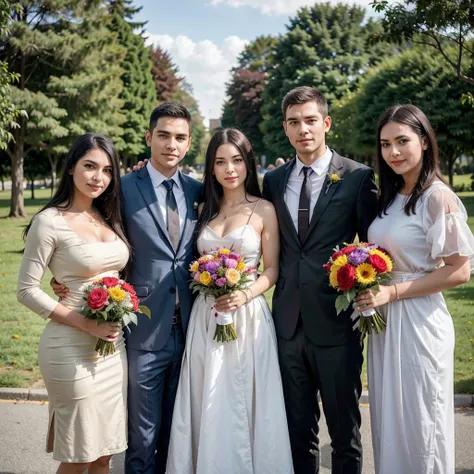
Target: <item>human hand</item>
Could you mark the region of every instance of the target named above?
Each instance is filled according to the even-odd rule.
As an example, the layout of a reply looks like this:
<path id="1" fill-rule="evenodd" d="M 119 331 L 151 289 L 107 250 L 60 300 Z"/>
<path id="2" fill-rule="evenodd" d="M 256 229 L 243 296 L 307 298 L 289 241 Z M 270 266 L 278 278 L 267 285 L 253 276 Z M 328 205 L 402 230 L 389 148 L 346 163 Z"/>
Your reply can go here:
<path id="1" fill-rule="evenodd" d="M 246 303 L 247 301 L 245 294 L 242 290 L 239 290 L 230 294 L 224 295 L 216 299 L 215 310 L 219 312 L 223 312 L 232 311 L 238 309 Z"/>
<path id="2" fill-rule="evenodd" d="M 68 289 L 66 285 L 60 283 L 53 277 L 50 281 L 50 285 L 52 288 L 55 295 L 61 300 L 65 298 L 69 295 L 70 290 Z"/>
<path id="3" fill-rule="evenodd" d="M 97 324 L 97 321 L 92 319 L 85 319 L 85 331 L 93 336 L 106 341 L 110 342 L 114 342 L 120 334 L 121 323 L 117 322 L 110 323 L 108 322 L 100 324 Z"/>
<path id="4" fill-rule="evenodd" d="M 366 290 L 355 298 L 353 307 L 360 312 L 375 308 L 376 307 L 384 305 L 394 299 L 395 293 L 394 286 L 386 286 L 380 285 L 379 292 L 371 289 Z"/>
<path id="5" fill-rule="evenodd" d="M 149 159 L 144 159 L 143 161 L 139 161 L 136 165 L 133 166 L 133 171 L 138 171 L 142 169 L 148 163 Z"/>

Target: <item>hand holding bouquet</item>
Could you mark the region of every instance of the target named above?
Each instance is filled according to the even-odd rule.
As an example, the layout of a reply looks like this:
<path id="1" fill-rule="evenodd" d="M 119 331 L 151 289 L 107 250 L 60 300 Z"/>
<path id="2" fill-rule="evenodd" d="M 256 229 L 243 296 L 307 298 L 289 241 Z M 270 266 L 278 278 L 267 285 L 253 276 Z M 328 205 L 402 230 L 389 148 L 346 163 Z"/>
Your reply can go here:
<path id="1" fill-rule="evenodd" d="M 139 300 L 133 286 L 120 279 L 113 277 L 104 277 L 98 279 L 85 288 L 83 297 L 87 303 L 83 307 L 81 312 L 87 318 L 96 320 L 98 325 L 108 322 L 119 322 L 125 327 L 132 322 L 137 326 L 137 317 L 135 312 L 141 312 L 151 317 L 149 309 L 144 306 L 139 306 Z M 115 352 L 115 343 L 99 339 L 94 349 L 101 355 L 108 355 Z"/>
<path id="2" fill-rule="evenodd" d="M 324 267 L 329 272 L 329 282 L 332 287 L 344 293 L 336 298 L 336 308 L 337 314 L 347 309 L 352 302 L 359 294 L 368 289 L 379 291 L 379 281 L 389 280 L 393 266 L 393 262 L 387 251 L 373 244 L 365 243 L 345 245 L 342 249 L 336 248 L 334 253 Z M 386 328 L 386 323 L 382 316 L 374 309 L 362 312 L 360 320 L 360 330 L 363 335 L 371 333 L 373 327 L 377 334 Z"/>
<path id="3" fill-rule="evenodd" d="M 190 264 L 190 270 L 192 279 L 190 286 L 193 292 L 199 292 L 207 296 L 211 296 L 217 298 L 246 288 L 246 284 L 252 280 L 250 276 L 256 269 L 257 267 L 247 266 L 244 261 L 244 257 L 231 249 L 223 248 L 210 252 Z M 235 329 L 231 312 L 220 312 L 215 311 L 215 316 L 217 319 L 216 331 L 213 339 L 222 342 L 227 342 L 238 339 Z"/>

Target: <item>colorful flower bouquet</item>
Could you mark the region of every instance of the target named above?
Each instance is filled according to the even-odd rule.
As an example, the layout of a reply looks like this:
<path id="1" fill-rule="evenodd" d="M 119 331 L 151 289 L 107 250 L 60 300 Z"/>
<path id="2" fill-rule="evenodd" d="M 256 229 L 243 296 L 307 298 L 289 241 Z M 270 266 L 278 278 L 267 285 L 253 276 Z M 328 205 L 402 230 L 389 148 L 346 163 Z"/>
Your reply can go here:
<path id="1" fill-rule="evenodd" d="M 81 312 L 87 318 L 96 320 L 98 325 L 108 322 L 120 322 L 123 326 L 127 326 L 132 322 L 137 326 L 137 319 L 136 312 L 140 312 L 146 314 L 150 319 L 151 315 L 149 309 L 145 306 L 139 306 L 139 300 L 133 286 L 120 279 L 113 277 L 104 277 L 98 279 L 85 288 L 83 297 L 86 303 L 83 307 Z M 115 352 L 115 343 L 99 339 L 94 349 L 101 355 L 108 355 Z"/>
<path id="2" fill-rule="evenodd" d="M 199 292 L 207 296 L 217 298 L 246 288 L 248 282 L 252 281 L 251 274 L 256 270 L 256 266 L 247 266 L 244 261 L 244 257 L 231 249 L 225 248 L 221 248 L 210 252 L 191 263 L 190 269 L 192 280 L 189 286 L 193 292 Z M 214 312 L 217 319 L 216 331 L 213 338 L 219 342 L 228 342 L 238 339 L 233 322 L 232 312 Z"/>
<path id="3" fill-rule="evenodd" d="M 346 244 L 342 249 L 336 248 L 334 253 L 324 267 L 328 271 L 330 286 L 344 293 L 337 297 L 335 305 L 337 314 L 347 309 L 357 295 L 368 289 L 379 291 L 379 281 L 389 280 L 393 265 L 392 259 L 386 250 L 373 244 L 366 243 Z M 385 329 L 386 323 L 382 316 L 374 309 L 362 311 L 360 321 L 360 330 L 363 335 L 371 333 L 373 327 L 377 334 Z"/>

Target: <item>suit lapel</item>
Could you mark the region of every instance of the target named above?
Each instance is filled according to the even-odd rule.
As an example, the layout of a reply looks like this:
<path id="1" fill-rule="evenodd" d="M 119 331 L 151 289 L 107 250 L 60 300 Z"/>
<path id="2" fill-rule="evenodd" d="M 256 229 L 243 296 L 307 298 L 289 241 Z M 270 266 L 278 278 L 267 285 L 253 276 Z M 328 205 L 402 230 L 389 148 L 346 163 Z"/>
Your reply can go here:
<path id="1" fill-rule="evenodd" d="M 296 241 L 300 244 L 300 240 L 296 229 L 295 228 L 292 217 L 285 200 L 286 189 L 290 175 L 296 163 L 296 156 L 288 164 L 284 176 L 283 181 L 281 181 L 281 186 L 279 190 L 279 196 L 281 196 L 283 203 L 283 211 L 282 216 L 291 230 L 292 235 Z"/>
<path id="2" fill-rule="evenodd" d="M 191 186 L 190 178 L 184 174 L 180 172 L 179 175 L 183 189 L 184 194 L 186 202 L 186 215 L 183 220 L 183 229 L 181 230 L 180 239 L 176 253 L 178 253 L 183 242 L 186 230 L 190 223 L 195 212 L 194 207 L 194 200 L 193 202 L 194 194 L 190 191 L 193 189 Z"/>
<path id="3" fill-rule="evenodd" d="M 312 231 L 317 225 L 326 209 L 326 208 L 337 189 L 342 183 L 335 184 L 331 184 L 328 189 L 329 179 L 326 175 L 324 183 L 314 209 L 313 212 L 308 230 L 306 234 L 305 240 L 307 239 Z M 342 159 L 340 155 L 333 151 L 333 154 L 329 168 L 328 175 L 335 173 L 342 177 L 344 169 Z"/>
<path id="4" fill-rule="evenodd" d="M 157 226 L 165 238 L 165 242 L 174 254 L 174 250 L 169 238 L 167 227 L 160 210 L 155 190 L 147 169 L 144 167 L 136 173 L 138 178 L 139 178 L 136 183 L 139 190 L 142 195 Z"/>

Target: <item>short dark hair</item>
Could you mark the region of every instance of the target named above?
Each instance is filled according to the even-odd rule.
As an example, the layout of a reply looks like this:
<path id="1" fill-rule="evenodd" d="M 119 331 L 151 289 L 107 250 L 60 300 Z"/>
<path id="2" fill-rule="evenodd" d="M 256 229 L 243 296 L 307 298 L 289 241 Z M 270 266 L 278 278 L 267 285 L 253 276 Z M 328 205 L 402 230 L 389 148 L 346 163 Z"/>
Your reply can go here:
<path id="1" fill-rule="evenodd" d="M 324 95 L 314 88 L 307 86 L 300 86 L 289 91 L 285 96 L 282 102 L 282 107 L 283 117 L 286 121 L 286 112 L 289 106 L 292 105 L 302 104 L 313 101 L 316 102 L 319 111 L 324 118 L 328 116 L 328 103 Z"/>
<path id="2" fill-rule="evenodd" d="M 191 134 L 191 116 L 189 112 L 183 105 L 175 103 L 170 102 L 166 102 L 161 104 L 153 110 L 150 117 L 149 125 L 149 129 L 151 132 L 158 122 L 159 118 L 164 117 L 183 118 L 188 122 Z"/>

